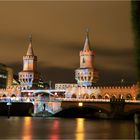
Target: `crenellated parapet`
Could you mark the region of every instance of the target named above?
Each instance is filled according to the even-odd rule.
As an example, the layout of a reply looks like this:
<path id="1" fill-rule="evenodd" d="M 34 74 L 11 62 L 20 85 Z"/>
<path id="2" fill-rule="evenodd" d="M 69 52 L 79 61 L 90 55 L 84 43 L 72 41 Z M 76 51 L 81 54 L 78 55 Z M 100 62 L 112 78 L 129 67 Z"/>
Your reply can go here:
<path id="1" fill-rule="evenodd" d="M 83 50 L 81 51 L 80 52 L 80 56 L 85 55 L 89 55 L 94 56 L 95 54 L 95 52 L 91 50 Z"/>
<path id="2" fill-rule="evenodd" d="M 67 93 L 69 96 L 69 98 L 82 98 L 99 99 L 109 99 L 113 98 L 117 99 L 134 100 L 135 100 L 138 93 L 137 90 L 138 92 L 138 87 L 136 85 L 132 85 L 132 86 L 104 86 L 98 87 L 100 86 L 94 87 L 87 87 L 81 86 L 73 88 L 74 87 L 68 88 L 67 87 L 66 92 L 65 95 L 67 99 Z"/>
<path id="3" fill-rule="evenodd" d="M 5 89 L 0 89 L 0 97 L 19 97 L 21 94 L 21 89 L 20 85 L 11 85 L 13 86 L 9 86 Z"/>

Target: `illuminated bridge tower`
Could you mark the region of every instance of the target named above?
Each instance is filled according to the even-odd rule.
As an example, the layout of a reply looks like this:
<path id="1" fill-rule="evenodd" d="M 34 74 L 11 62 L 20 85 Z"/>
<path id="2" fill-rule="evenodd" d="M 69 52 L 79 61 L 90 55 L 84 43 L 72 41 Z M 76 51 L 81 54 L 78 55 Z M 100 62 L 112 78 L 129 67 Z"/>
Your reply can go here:
<path id="1" fill-rule="evenodd" d="M 96 69 L 95 70 L 93 61 L 94 57 L 94 51 L 90 49 L 89 37 L 88 32 L 87 30 L 86 37 L 84 47 L 82 51 L 80 51 L 80 68 L 76 69 L 75 72 L 75 79 L 77 80 L 77 84 L 80 86 L 92 86 L 94 82 L 95 83 L 98 79 L 98 73 Z"/>
<path id="2" fill-rule="evenodd" d="M 30 40 L 27 52 L 25 56 L 23 56 L 23 71 L 19 72 L 19 81 L 22 89 L 27 89 L 36 88 L 37 86 L 38 81 L 40 76 L 38 72 L 37 71 L 37 56 L 34 55 L 32 44 L 32 36 L 30 36 Z"/>

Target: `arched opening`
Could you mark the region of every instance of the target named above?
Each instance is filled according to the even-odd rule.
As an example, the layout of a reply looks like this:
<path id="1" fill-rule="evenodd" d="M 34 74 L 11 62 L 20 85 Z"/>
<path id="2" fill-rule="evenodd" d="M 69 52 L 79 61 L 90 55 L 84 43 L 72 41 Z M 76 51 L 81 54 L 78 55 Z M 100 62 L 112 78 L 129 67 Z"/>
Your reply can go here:
<path id="1" fill-rule="evenodd" d="M 16 97 L 16 95 L 14 94 L 12 94 L 11 97 Z"/>
<path id="2" fill-rule="evenodd" d="M 76 94 L 74 94 L 73 93 L 72 98 L 76 98 Z"/>
<path id="3" fill-rule="evenodd" d="M 116 99 L 117 99 L 115 95 L 112 95 L 111 99 L 115 100 Z"/>
<path id="4" fill-rule="evenodd" d="M 119 97 L 117 98 L 122 99 L 124 98 L 124 95 L 123 94 L 119 94 Z"/>
<path id="5" fill-rule="evenodd" d="M 136 100 L 140 100 L 140 92 L 138 95 L 137 93 Z"/>
<path id="6" fill-rule="evenodd" d="M 104 99 L 109 99 L 109 95 L 105 95 Z"/>
<path id="7" fill-rule="evenodd" d="M 98 95 L 98 99 L 102 99 L 102 96 L 100 95 Z"/>
<path id="8" fill-rule="evenodd" d="M 132 95 L 131 94 L 127 94 L 126 96 L 126 100 L 132 100 Z"/>
<path id="9" fill-rule="evenodd" d="M 94 95 L 91 95 L 90 98 L 92 99 L 96 99 Z"/>
<path id="10" fill-rule="evenodd" d="M 89 99 L 89 95 L 88 94 L 84 94 L 83 97 L 85 99 Z"/>
<path id="11" fill-rule="evenodd" d="M 1 97 L 7 97 L 5 94 Z"/>

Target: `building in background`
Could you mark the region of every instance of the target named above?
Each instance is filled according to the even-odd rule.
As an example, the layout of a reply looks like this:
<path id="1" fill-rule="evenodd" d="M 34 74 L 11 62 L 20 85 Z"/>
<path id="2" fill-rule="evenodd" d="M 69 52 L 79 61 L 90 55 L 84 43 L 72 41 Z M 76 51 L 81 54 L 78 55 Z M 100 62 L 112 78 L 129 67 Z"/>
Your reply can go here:
<path id="1" fill-rule="evenodd" d="M 23 69 L 20 73 L 19 71 L 19 80 L 21 88 L 22 89 L 27 89 L 36 88 L 38 87 L 38 83 L 40 76 L 40 75 L 37 71 L 37 56 L 34 55 L 34 53 L 32 45 L 32 38 L 30 35 L 30 40 L 27 52 L 25 56 L 23 56 Z"/>
<path id="2" fill-rule="evenodd" d="M 13 81 L 13 69 L 3 64 L 0 64 L 0 88 L 5 88 L 12 85 Z"/>

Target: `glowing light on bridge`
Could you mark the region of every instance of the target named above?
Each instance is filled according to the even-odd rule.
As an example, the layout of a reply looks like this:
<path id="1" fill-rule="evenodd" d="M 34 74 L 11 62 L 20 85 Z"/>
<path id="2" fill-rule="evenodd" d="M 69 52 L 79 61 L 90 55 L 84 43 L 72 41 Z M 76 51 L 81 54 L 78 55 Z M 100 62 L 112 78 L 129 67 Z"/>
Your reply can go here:
<path id="1" fill-rule="evenodd" d="M 82 101 L 81 103 L 80 101 L 78 104 L 79 107 L 82 107 L 83 105 Z"/>

